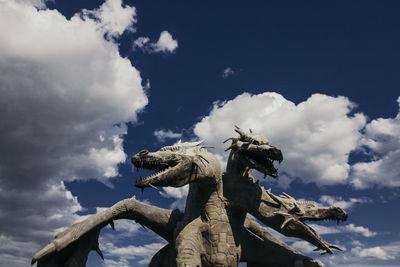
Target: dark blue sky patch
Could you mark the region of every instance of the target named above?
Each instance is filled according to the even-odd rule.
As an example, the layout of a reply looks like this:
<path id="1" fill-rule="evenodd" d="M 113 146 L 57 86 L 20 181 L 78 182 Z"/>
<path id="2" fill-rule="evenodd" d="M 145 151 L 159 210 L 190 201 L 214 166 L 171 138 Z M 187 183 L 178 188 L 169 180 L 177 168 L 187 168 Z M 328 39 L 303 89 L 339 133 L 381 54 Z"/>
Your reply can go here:
<path id="1" fill-rule="evenodd" d="M 400 94 L 400 36 L 399 1 L 250 1 L 172 1 L 124 1 L 124 5 L 135 7 L 137 20 L 133 25 L 134 31 L 126 31 L 114 40 L 122 57 L 127 58 L 140 73 L 143 88 L 149 82 L 146 91 L 148 103 L 138 114 L 138 120 L 132 123 L 122 119 L 116 123 L 127 123 L 127 135 L 117 132 L 123 140 L 122 147 L 127 157 L 118 166 L 118 175 L 110 180 L 113 187 L 107 186 L 94 177 L 79 177 L 73 181 L 65 182 L 66 190 L 70 190 L 84 210 L 78 211 L 78 215 L 94 213 L 97 207 L 108 207 L 123 199 L 136 195 L 138 199 L 165 208 L 175 205 L 176 197 L 165 198 L 151 188 L 142 193 L 134 187 L 135 179 L 150 174 L 144 171 L 136 172 L 130 162 L 130 157 L 143 149 L 155 151 L 178 140 L 167 138 L 156 138 L 154 131 L 163 130 L 181 134 L 182 142 L 200 138 L 194 131 L 196 125 L 215 110 L 215 102 L 221 110 L 226 103 L 245 93 L 256 97 L 266 92 L 275 92 L 294 105 L 310 105 L 307 101 L 314 93 L 332 97 L 322 104 L 328 106 L 341 95 L 357 105 L 346 116 L 352 117 L 359 112 L 367 117 L 365 125 L 379 118 L 392 118 L 388 138 L 378 138 L 383 144 L 390 139 L 392 151 L 400 153 L 400 144 L 397 132 L 399 105 L 396 101 Z M 289 188 L 282 188 L 277 181 L 262 180 L 261 184 L 272 189 L 275 194 L 285 191 L 294 197 L 320 202 L 324 195 L 351 206 L 349 220 L 338 228 L 337 234 L 323 234 L 332 243 L 338 241 L 347 251 L 337 253 L 337 264 L 346 264 L 349 258 L 359 260 L 348 264 L 373 264 L 383 266 L 397 263 L 400 254 L 392 249 L 400 243 L 398 229 L 399 184 L 386 184 L 395 181 L 396 166 L 389 172 L 378 173 L 382 179 L 371 179 L 365 188 L 356 188 L 353 182 L 364 174 L 353 170 L 355 164 L 390 157 L 373 149 L 357 145 L 356 149 L 347 151 L 348 177 L 340 183 L 316 183 L 306 177 L 292 176 Z M 59 12 L 68 19 L 83 9 L 93 10 L 99 7 L 104 1 L 55 0 L 47 2 L 47 7 Z M 124 225 L 118 235 L 124 236 L 119 246 L 142 246 L 161 241 L 145 232 L 137 232 L 131 241 L 125 235 L 128 228 Z M 154 49 L 163 31 L 167 31 L 177 43 L 176 49 Z M 146 37 L 153 50 L 133 49 L 133 43 L 140 37 Z M 234 135 L 233 124 L 220 140 L 205 140 L 206 144 L 215 141 L 218 147 L 211 151 L 219 154 L 222 140 Z M 144 258 L 121 258 L 109 254 L 110 259 L 117 261 L 124 259 L 134 267 Z M 318 258 L 329 266 L 335 266 L 328 255 L 319 257 L 317 253 L 308 253 L 309 256 Z M 98 266 L 97 256 L 91 255 L 88 266 Z M 295 137 L 302 125 L 288 130 Z M 360 257 L 367 251 L 375 252 L 370 258 Z M 285 161 L 285 153 L 300 152 L 289 145 L 290 151 L 283 151 Z M 389 170 L 384 166 L 366 174 L 375 174 L 380 170 Z M 333 136 L 341 130 L 340 125 L 331 131 Z M 269 131 L 279 133 L 279 125 Z M 289 173 L 283 170 L 278 180 Z M 337 225 L 329 221 L 321 226 Z M 309 118 L 317 118 L 316 114 L 309 114 Z M 89 133 L 100 138 L 101 133 Z M 98 76 L 99 82 L 108 79 Z M 254 119 L 255 123 L 265 123 L 261 120 Z M 264 106 L 258 106 L 261 115 Z M 365 137 L 363 126 L 359 131 Z M 318 152 L 322 157 L 329 153 Z M 65 76 L 70 68 L 66 65 Z M 104 234 L 113 234 L 107 230 Z"/>

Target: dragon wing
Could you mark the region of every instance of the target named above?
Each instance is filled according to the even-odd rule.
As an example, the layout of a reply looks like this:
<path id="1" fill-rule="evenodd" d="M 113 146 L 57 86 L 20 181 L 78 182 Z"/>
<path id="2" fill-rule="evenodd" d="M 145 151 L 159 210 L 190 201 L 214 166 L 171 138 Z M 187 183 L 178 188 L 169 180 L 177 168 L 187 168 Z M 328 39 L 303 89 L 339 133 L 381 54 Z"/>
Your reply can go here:
<path id="1" fill-rule="evenodd" d="M 181 219 L 182 215 L 178 210 L 172 210 L 164 209 L 143 203 L 133 198 L 122 200 L 111 207 L 99 213 L 90 216 L 84 220 L 71 226 L 64 231 L 56 235 L 54 239 L 42 249 L 34 255 L 31 264 L 38 262 L 38 267 L 43 266 L 85 266 L 88 253 L 92 250 L 96 251 L 103 259 L 103 255 L 98 246 L 98 238 L 101 229 L 109 224 L 114 230 L 114 220 L 123 219 L 133 220 L 150 229 L 171 243 L 173 236 L 173 231 L 177 222 Z"/>

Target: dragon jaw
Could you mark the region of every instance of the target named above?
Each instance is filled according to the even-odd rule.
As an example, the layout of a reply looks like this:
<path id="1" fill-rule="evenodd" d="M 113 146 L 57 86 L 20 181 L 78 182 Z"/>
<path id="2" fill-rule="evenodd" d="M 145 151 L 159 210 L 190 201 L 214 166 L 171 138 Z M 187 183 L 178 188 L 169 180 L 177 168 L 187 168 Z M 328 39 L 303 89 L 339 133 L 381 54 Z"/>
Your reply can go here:
<path id="1" fill-rule="evenodd" d="M 239 155 L 244 165 L 252 169 L 255 169 L 264 174 L 264 179 L 267 175 L 276 178 L 278 175 L 278 171 L 275 167 L 273 163 L 278 160 L 279 164 L 283 159 L 282 152 L 275 147 L 270 145 L 268 139 L 261 135 L 252 133 L 253 132 L 247 133 L 236 126 L 235 131 L 241 136 L 238 138 L 230 138 L 224 141 L 224 143 L 232 139 L 232 143 L 230 147 L 225 150 L 231 149 L 233 153 Z"/>
<path id="2" fill-rule="evenodd" d="M 144 150 L 138 153 L 131 158 L 132 164 L 138 169 L 146 169 L 155 171 L 156 173 L 147 177 L 138 179 L 135 184 L 135 186 L 143 189 L 146 187 L 151 187 L 158 190 L 155 186 L 165 186 L 180 187 L 191 182 L 200 180 L 209 174 L 213 168 L 206 168 L 207 165 L 210 165 L 210 154 L 201 145 L 200 147 L 201 142 L 197 142 L 193 143 L 182 143 L 172 146 L 164 147 L 155 152 L 151 152 Z"/>
<path id="3" fill-rule="evenodd" d="M 280 217 L 279 224 L 275 228 L 284 235 L 301 238 L 313 244 L 317 247 L 317 250 L 322 250 L 321 254 L 332 253 L 332 248 L 341 250 L 338 246 L 330 244 L 323 240 L 315 230 L 305 223 L 305 221 L 316 221 L 329 220 L 343 221 L 347 219 L 348 215 L 345 211 L 338 207 L 330 206 L 332 207 L 320 207 L 315 202 L 309 201 L 297 201 L 292 197 L 285 193 L 283 195 L 277 196 L 271 193 L 270 190 L 266 190 L 267 194 L 281 207 L 279 211 L 274 212 L 274 216 Z"/>

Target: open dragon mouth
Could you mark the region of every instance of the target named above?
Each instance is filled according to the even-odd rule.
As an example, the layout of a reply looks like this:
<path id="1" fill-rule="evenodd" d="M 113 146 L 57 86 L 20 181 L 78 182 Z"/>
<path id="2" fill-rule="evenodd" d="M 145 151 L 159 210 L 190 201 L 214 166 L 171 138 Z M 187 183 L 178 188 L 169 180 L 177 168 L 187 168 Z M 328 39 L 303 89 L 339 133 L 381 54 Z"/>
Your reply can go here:
<path id="1" fill-rule="evenodd" d="M 282 152 L 278 149 L 274 147 L 267 144 L 244 144 L 239 151 L 239 152 L 248 167 L 255 169 L 264 174 L 264 179 L 268 175 L 274 178 L 278 176 L 278 169 L 274 165 L 275 160 L 280 164 L 283 159 Z"/>
<path id="2" fill-rule="evenodd" d="M 133 165 L 135 166 L 137 170 L 143 169 L 148 170 L 155 171 L 155 173 L 149 176 L 143 178 L 141 177 L 136 180 L 135 186 L 140 188 L 151 187 L 157 190 L 156 185 L 167 185 L 165 179 L 169 173 L 174 171 L 174 169 L 178 168 L 179 162 L 175 161 L 159 161 L 153 160 L 141 159 L 137 157 L 133 157 L 132 160 Z"/>
<path id="3" fill-rule="evenodd" d="M 330 244 L 323 240 L 313 228 L 305 223 L 305 221 L 316 221 L 331 220 L 339 222 L 347 219 L 348 215 L 345 211 L 338 207 L 333 206 L 327 207 L 319 207 L 314 201 L 297 201 L 291 196 L 284 192 L 279 196 L 272 194 L 270 190 L 266 190 L 267 195 L 281 206 L 281 210 L 274 212 L 275 215 L 280 217 L 280 222 L 275 227 L 275 229 L 287 236 L 297 237 L 307 241 L 313 244 L 317 247 L 317 250 L 322 250 L 321 254 L 332 253 L 332 248 L 335 249 L 341 250 L 338 246 Z"/>
<path id="4" fill-rule="evenodd" d="M 303 221 L 311 221 L 332 220 L 343 221 L 347 219 L 335 219 L 327 218 L 325 219 L 297 218 L 290 216 L 287 214 L 280 214 L 283 215 L 283 220 L 281 228 L 285 233 L 284 234 L 288 236 L 297 237 L 306 240 L 316 246 L 315 251 L 321 250 L 320 254 L 322 255 L 327 253 L 331 254 L 333 253 L 332 249 L 336 249 L 342 251 L 340 247 L 336 245 L 327 243 L 326 241 L 322 239 L 318 233 L 310 226 Z"/>
<path id="5" fill-rule="evenodd" d="M 249 167 L 255 169 L 260 172 L 265 174 L 264 175 L 264 179 L 268 175 L 274 178 L 278 176 L 278 169 L 274 167 L 274 161 L 276 160 L 268 157 L 259 157 L 250 155 L 246 153 L 246 154 L 242 155 L 245 157 L 243 157 Z M 280 165 L 280 161 L 278 161 L 279 163 Z"/>
<path id="6" fill-rule="evenodd" d="M 309 216 L 304 215 L 299 218 L 302 222 L 307 221 L 336 221 L 337 223 L 338 224 L 347 220 L 348 215 L 345 211 L 338 207 L 329 207 L 331 208 L 324 209 L 319 212 L 319 215 Z"/>
<path id="7" fill-rule="evenodd" d="M 342 222 L 346 221 L 347 218 L 326 218 L 322 219 L 314 218 L 299 218 L 300 221 L 304 223 L 306 221 L 336 221 L 338 225 L 340 223 L 338 222 Z"/>

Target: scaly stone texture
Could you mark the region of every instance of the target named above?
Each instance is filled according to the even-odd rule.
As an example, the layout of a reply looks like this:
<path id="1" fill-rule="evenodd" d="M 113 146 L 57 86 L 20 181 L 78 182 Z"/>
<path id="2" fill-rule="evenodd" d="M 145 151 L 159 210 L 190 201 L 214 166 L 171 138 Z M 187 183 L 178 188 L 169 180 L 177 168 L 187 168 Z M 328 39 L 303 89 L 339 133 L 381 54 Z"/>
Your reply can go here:
<path id="1" fill-rule="evenodd" d="M 244 132 L 238 127 L 234 130 L 240 135 L 236 138 L 231 138 L 230 154 L 226 173 L 222 174 L 218 159 L 198 142 L 190 143 L 182 143 L 172 146 L 164 147 L 154 153 L 144 150 L 131 157 L 134 167 L 155 170 L 155 174 L 146 178 L 137 180 L 135 185 L 143 190 L 148 187 L 155 189 L 159 186 L 169 186 L 178 187 L 189 184 L 189 190 L 184 214 L 177 210 L 163 209 L 137 201 L 134 197 L 123 200 L 100 213 L 92 215 L 83 221 L 72 226 L 57 236 L 33 257 L 32 264 L 38 261 L 38 267 L 76 267 L 85 266 L 88 253 L 93 249 L 103 257 L 98 245 L 98 237 L 101 229 L 109 224 L 114 228 L 114 220 L 123 219 L 133 220 L 152 230 L 170 243 L 156 253 L 148 266 L 227 266 L 236 267 L 240 261 L 248 262 L 248 266 L 325 266 L 320 262 L 305 256 L 293 249 L 274 237 L 263 227 L 253 220 L 246 219 L 246 214 L 250 213 L 266 225 L 288 236 L 295 236 L 313 244 L 324 253 L 332 253 L 332 248 L 341 249 L 324 241 L 317 233 L 304 223 L 304 219 L 319 220 L 329 219 L 346 220 L 347 214 L 338 207 L 320 207 L 311 201 L 301 202 L 286 194 L 278 196 L 253 181 L 252 168 L 262 172 L 267 176 L 276 177 L 278 172 L 273 165 L 274 161 L 282 161 L 283 157 L 280 150 L 270 145 L 267 139 L 260 135 Z"/>

